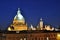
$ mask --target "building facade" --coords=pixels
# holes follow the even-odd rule
[[[0,40],[60,40],[60,33],[59,32],[49,31],[21,31],[18,33],[15,31],[6,31],[8,32],[0,33]],[[58,33],[59,33],[59,34],[58,35]]]
[[[53,26],[52,29],[50,25],[44,25],[42,18],[40,20],[38,28],[37,25],[35,29],[33,25],[33,28],[29,28],[29,30],[28,27],[24,17],[23,17],[21,13],[20,8],[18,8],[17,14],[14,18],[13,23],[8,27],[8,31],[17,31],[30,30],[30,29],[35,30],[52,30],[50,31],[54,30]],[[32,26],[31,25],[31,27],[32,27]]]
[[[39,26],[38,25],[35,29],[34,26],[31,25],[31,28],[28,28],[27,23],[26,23],[24,18],[21,13],[20,9],[18,8],[17,14],[14,18],[13,23],[8,27],[8,31],[0,32],[0,40],[60,40],[60,33],[56,31],[54,31],[54,28],[51,28],[50,25],[45,25],[44,27],[43,23],[42,18],[40,19]]]

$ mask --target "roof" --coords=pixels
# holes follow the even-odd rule
[[[11,34],[17,34],[16,32],[18,32],[19,35],[20,34],[24,33],[22,34],[29,33],[60,33],[60,31],[48,31],[44,30],[46,31],[40,30],[26,30],[24,31],[0,31],[0,33]]]
[[[14,18],[14,19],[19,20],[24,20],[24,18],[21,13],[20,8],[18,8],[17,14]]]

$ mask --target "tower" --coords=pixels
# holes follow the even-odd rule
[[[40,22],[40,29],[43,30],[43,22],[41,17]]]
[[[18,8],[17,14],[14,18],[13,22],[10,27],[8,27],[9,32],[10,31],[18,31],[27,30],[27,26],[24,18],[21,13],[20,8]],[[11,29],[11,27],[12,27],[12,28]],[[13,30],[12,29],[13,27]]]

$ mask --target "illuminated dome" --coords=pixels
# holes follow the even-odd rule
[[[11,31],[18,31],[27,30],[27,26],[23,16],[22,15],[20,9],[18,8],[17,14],[14,18],[13,22],[10,26],[9,28],[8,26],[8,30]]]
[[[16,20],[24,20],[24,18],[21,14],[20,8],[18,8],[17,15],[13,18]]]

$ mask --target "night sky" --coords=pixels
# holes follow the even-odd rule
[[[45,24],[49,24],[53,26],[54,27],[58,27],[56,26],[60,25],[60,1],[58,0],[0,0],[0,28],[3,30],[7,28],[12,22],[14,17],[16,14],[18,8],[20,8],[22,13],[21,13],[24,17],[26,21],[28,24],[28,25],[32,24],[33,26],[37,26],[38,22],[39,24],[40,18],[42,18]]]

